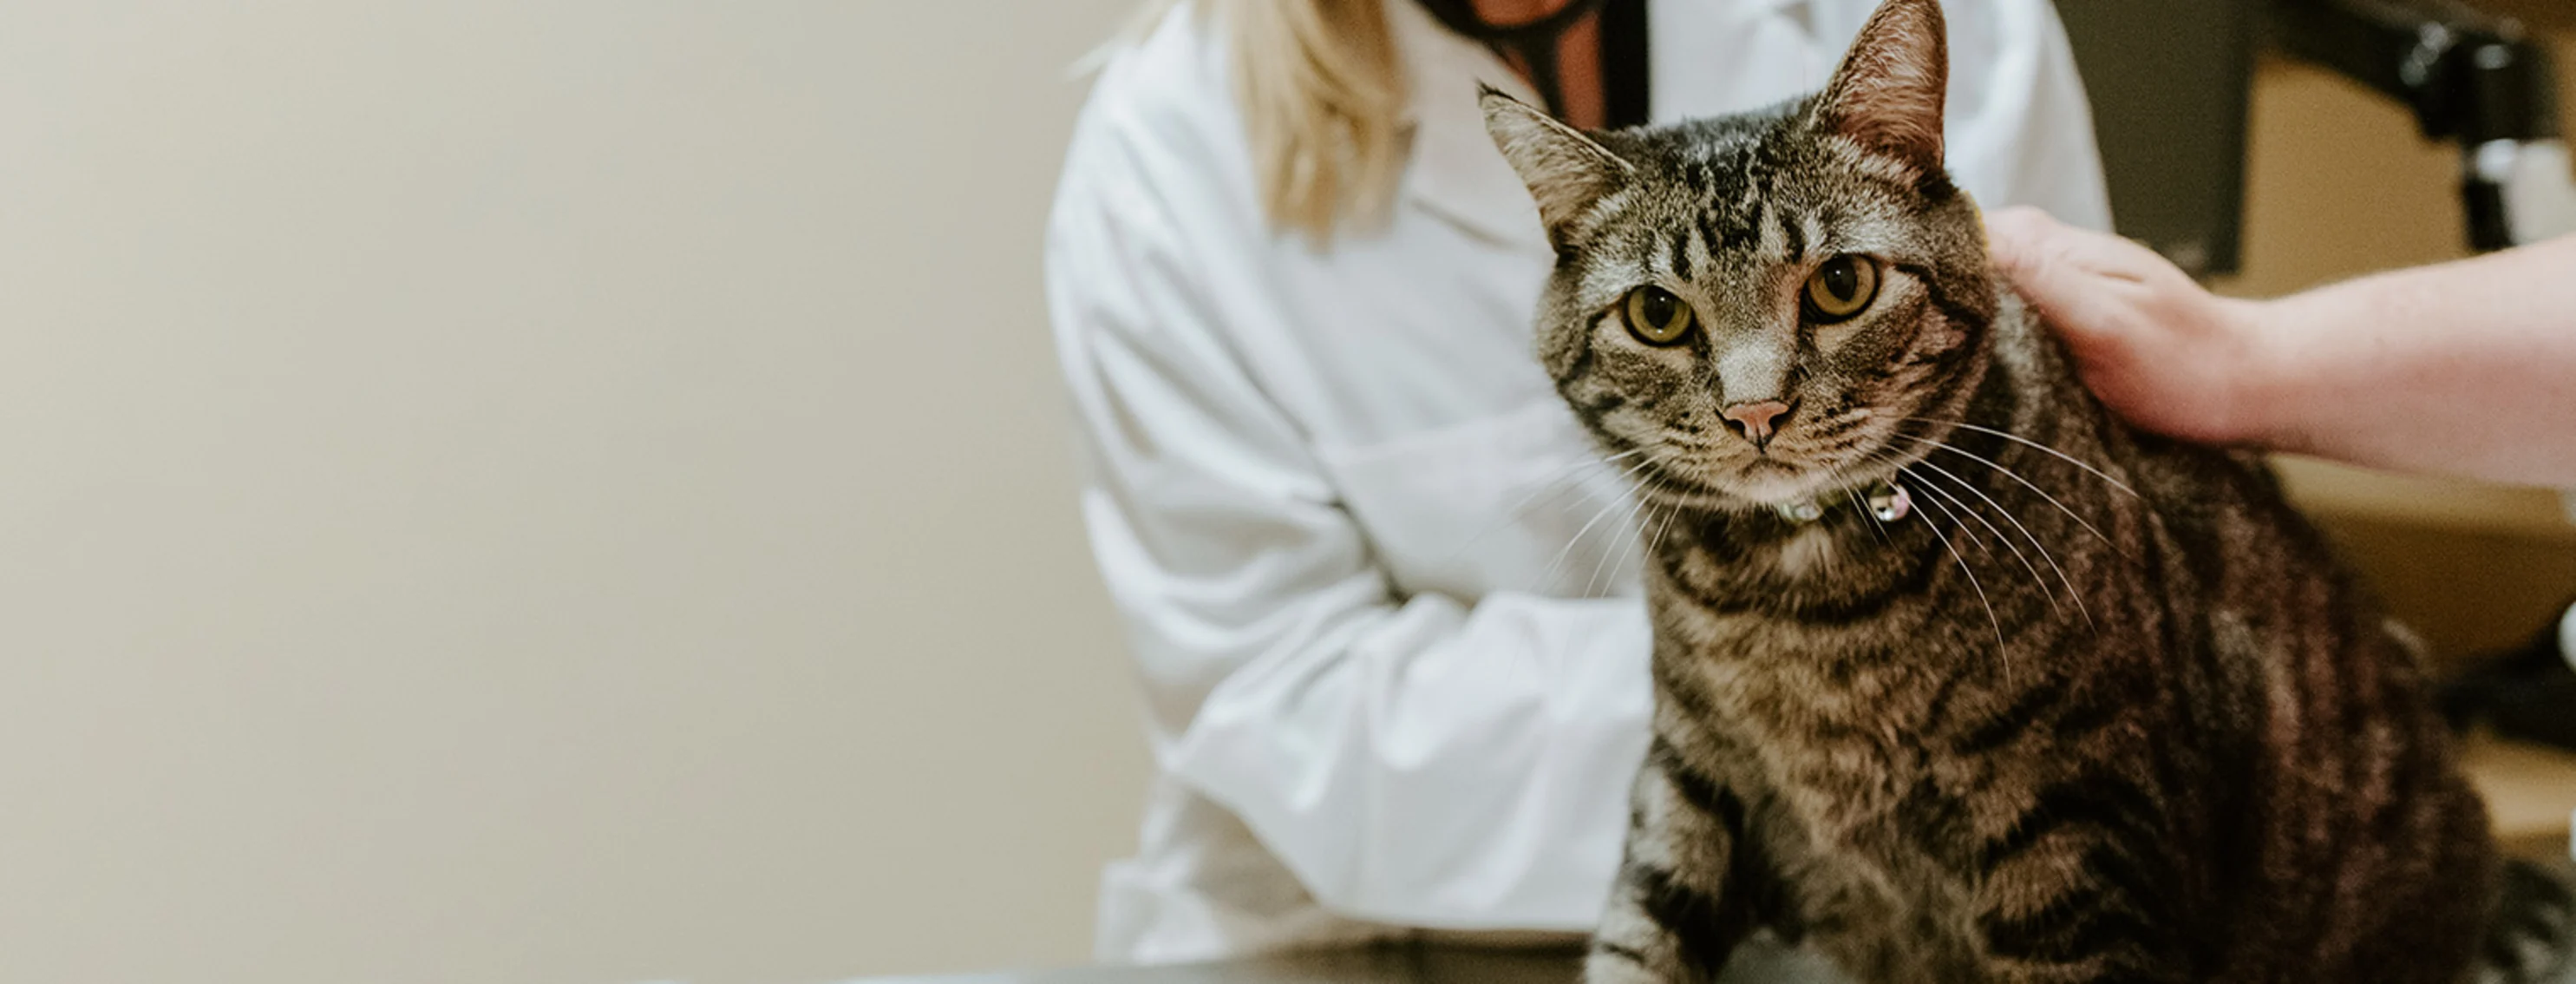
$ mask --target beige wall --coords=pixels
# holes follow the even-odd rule
[[[184,2],[11,4],[0,15],[0,859],[0,981],[807,981],[870,972],[1062,961],[1085,953],[1095,866],[1129,844],[1144,762],[1118,642],[1077,530],[1066,425],[1036,281],[1040,219],[1080,89],[1064,67],[1119,20],[1130,0],[903,2]]]

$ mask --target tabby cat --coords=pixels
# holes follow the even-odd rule
[[[1887,0],[1821,93],[1760,114],[1585,135],[1489,88],[1481,98],[1493,138],[1532,191],[1559,258],[1540,304],[1538,353],[1562,395],[1646,502],[1657,714],[1614,901],[1585,961],[1590,982],[1704,981],[1755,931],[1807,942],[1860,981],[2224,981],[2441,982],[2534,979],[2563,961],[2572,925],[2568,891],[2533,869],[2500,863],[2481,804],[2462,776],[2411,649],[2253,456],[2177,443],[2123,427],[2078,384],[2060,350],[1989,270],[1979,210],[1942,167],[1947,45],[1937,0]]]

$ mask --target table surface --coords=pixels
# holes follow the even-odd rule
[[[1211,964],[1158,967],[1095,967],[1058,970],[883,979],[849,984],[1571,984],[1576,978],[1581,954],[1572,950],[1486,950],[1406,946],[1317,952]]]
[[[1574,984],[1582,957],[1579,949],[1489,949],[1411,944],[1352,950],[1321,951],[1221,963],[1162,967],[1094,967],[1062,970],[885,979],[847,984]],[[1785,946],[1768,934],[1758,934],[1738,948],[1719,978],[1719,984],[1844,984],[1845,979],[1814,953]]]

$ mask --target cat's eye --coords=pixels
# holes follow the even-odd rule
[[[1629,331],[1641,341],[1649,345],[1666,346],[1677,344],[1686,338],[1695,324],[1695,312],[1686,302],[1662,288],[1649,285],[1630,291],[1621,307],[1622,316]]]
[[[1849,319],[1867,309],[1874,300],[1879,288],[1879,271],[1875,262],[1867,257],[1843,254],[1828,260],[1808,279],[1804,294],[1811,319],[1819,323],[1833,323]]]

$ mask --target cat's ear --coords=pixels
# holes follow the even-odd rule
[[[1859,31],[1857,38],[1815,104],[1814,123],[1825,130],[1841,134],[1870,149],[1902,159],[1926,176],[1939,173],[1944,162],[1943,128],[1948,69],[1945,22],[1938,0],[1886,0]]]
[[[1627,162],[1577,130],[1491,86],[1480,86],[1480,102],[1490,137],[1532,193],[1552,241],[1564,246],[1563,230],[1583,211],[1627,182],[1633,169]]]

